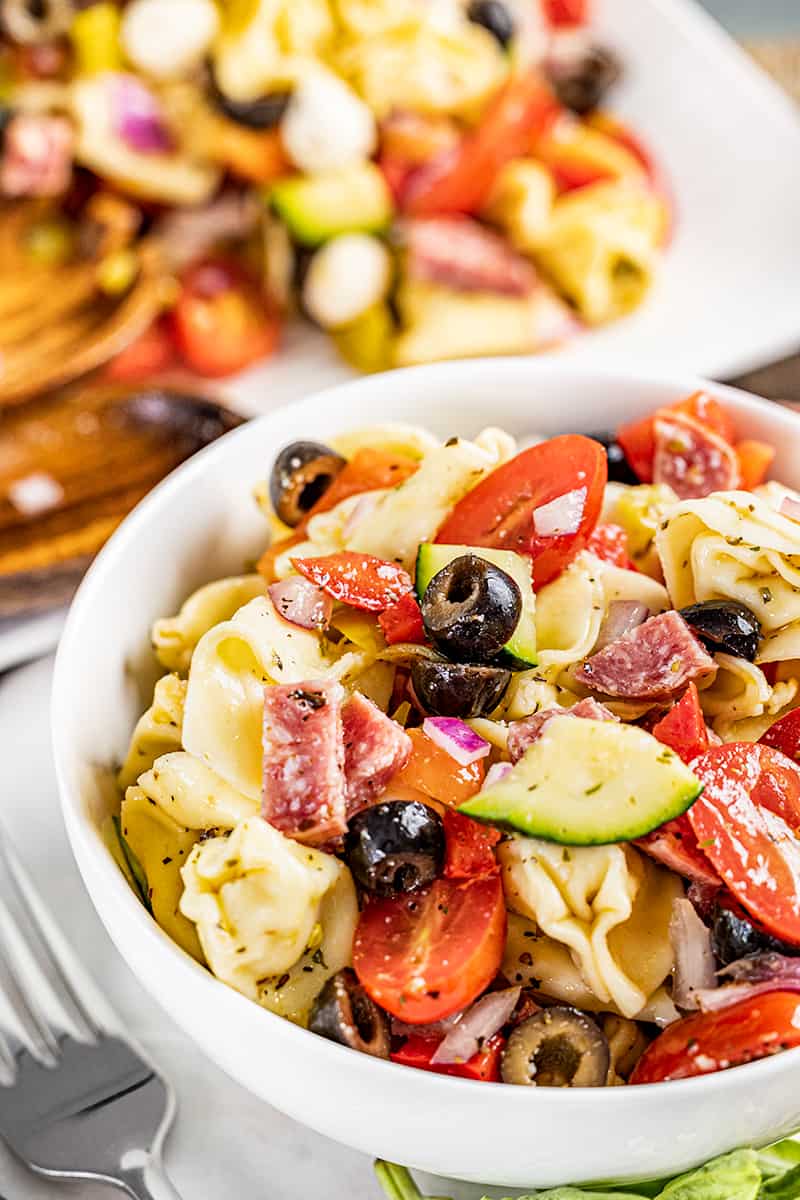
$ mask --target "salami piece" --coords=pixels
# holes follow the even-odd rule
[[[410,278],[440,284],[460,291],[484,291],[516,296],[526,296],[532,292],[537,282],[536,270],[528,260],[510,248],[502,238],[469,217],[434,217],[407,221],[403,226],[407,251],[407,272]]]
[[[393,776],[407,765],[412,751],[412,742],[405,730],[360,693],[354,693],[343,708],[344,767],[347,817],[372,803],[386,788]]]
[[[736,489],[741,483],[738,460],[733,447],[719,435],[687,414],[664,411],[658,414],[654,422],[655,448],[653,479],[656,484],[669,484],[681,499],[702,498],[715,491]]]
[[[715,670],[714,660],[706,651],[679,613],[670,611],[650,618],[639,627],[613,642],[587,660],[577,672],[577,678],[587,687],[610,696],[643,699],[664,697],[684,688],[690,682]]]
[[[687,816],[683,815],[636,842],[637,846],[656,861],[698,886],[717,892],[722,885],[722,881],[711,863],[701,849]]]
[[[342,834],[346,827],[346,815],[342,710],[344,691],[340,683],[316,680],[308,682],[268,686],[265,690],[263,736],[263,787],[262,814],[265,820],[287,836],[310,845],[321,845]]]
[[[617,717],[595,699],[589,697],[580,701],[570,709],[556,708],[546,709],[521,720],[512,722],[509,727],[507,747],[512,762],[517,762],[524,754],[528,747],[536,741],[544,728],[554,717],[567,716],[604,721],[618,721]]]

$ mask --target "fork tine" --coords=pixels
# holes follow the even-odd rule
[[[58,1062],[59,1050],[58,1043],[38,1003],[30,995],[22,980],[16,954],[11,945],[6,926],[7,920],[0,919],[0,969],[1,987],[14,1016],[37,1058],[47,1065],[53,1066]],[[16,1039],[12,1030],[7,1030],[3,1058],[15,1058],[17,1050]]]
[[[49,918],[39,900],[34,888],[4,831],[0,825],[0,885],[5,881],[6,887],[0,886],[0,895],[13,922],[25,942],[38,969],[52,993],[74,1026],[78,1035],[88,1040],[95,1040],[102,1032],[73,983],[64,960],[63,936]]]

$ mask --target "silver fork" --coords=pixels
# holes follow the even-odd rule
[[[0,1001],[5,1000],[5,1010],[0,1003],[0,1136],[20,1159],[39,1174],[56,1179],[100,1181],[115,1186],[134,1200],[181,1200],[164,1171],[160,1151],[175,1110],[173,1090],[142,1055],[115,1027],[113,1015],[79,964],[36,893],[4,831],[0,827]]]

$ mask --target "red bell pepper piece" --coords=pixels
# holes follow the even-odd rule
[[[391,1054],[391,1061],[403,1065],[446,1075],[491,1082],[500,1082],[500,1060],[506,1039],[500,1034],[494,1034],[472,1058],[463,1063],[444,1064],[440,1063],[433,1064],[431,1060],[442,1039],[426,1038],[417,1035],[409,1037],[399,1050]]]
[[[426,634],[423,623],[420,607],[413,592],[409,592],[379,615],[378,621],[388,645],[399,643],[410,643],[423,644],[426,640]]]
[[[684,763],[689,764],[699,755],[704,753],[710,746],[707,728],[702,710],[696,685],[692,681],[681,698],[665,716],[654,726],[652,733],[655,738],[675,751]]]
[[[330,555],[308,558],[293,558],[292,563],[301,574],[337,600],[364,611],[381,612],[393,605],[413,589],[411,579],[407,572],[396,564],[374,556],[353,551],[342,551]]]
[[[760,441],[747,439],[738,443],[734,448],[738,460],[742,489],[751,490],[763,482],[776,456],[776,450],[774,446]]]
[[[444,875],[452,879],[474,878],[496,873],[499,868],[493,850],[501,836],[500,832],[490,826],[484,825],[452,809],[446,809],[443,814],[446,843]]]

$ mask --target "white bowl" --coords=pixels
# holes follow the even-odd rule
[[[52,712],[56,763],[67,831],[87,887],[107,930],[139,980],[208,1056],[251,1091],[303,1123],[352,1147],[442,1175],[518,1187],[607,1179],[634,1180],[676,1172],[743,1143],[765,1144],[800,1127],[800,1054],[797,1050],[707,1078],[636,1088],[564,1091],[481,1085],[396,1066],[339,1047],[266,1012],[210,976],[166,937],[136,900],[99,837],[98,825],[109,801],[107,765],[120,759],[153,677],[148,634],[154,617],[172,612],[193,586],[236,569],[263,545],[264,526],[249,496],[252,484],[267,473],[278,448],[298,436],[324,438],[349,427],[389,420],[420,422],[440,435],[475,434],[484,424],[498,424],[516,434],[603,430],[686,395],[700,385],[692,378],[660,378],[613,369],[522,359],[445,364],[360,380],[319,394],[234,431],[178,469],[129,516],[95,562],[74,601],[57,657]],[[800,487],[800,420],[789,412],[733,390],[710,385],[733,409],[742,431],[778,445],[777,477]]]

